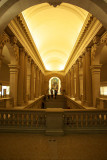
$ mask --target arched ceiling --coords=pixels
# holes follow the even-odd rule
[[[88,12],[76,6],[65,3],[62,3],[60,6],[54,7],[46,3],[42,3],[44,4],[37,5],[29,8],[22,12],[24,18],[32,36],[40,55],[45,66],[46,70],[53,71],[59,71],[64,70],[64,68],[66,64],[69,57],[78,37],[84,23],[88,14]]]

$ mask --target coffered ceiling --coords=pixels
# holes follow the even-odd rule
[[[24,18],[30,32],[37,48],[43,62],[46,69],[46,70],[53,71],[59,71],[64,70],[67,61],[71,55],[72,50],[75,44],[80,32],[88,14],[88,12],[76,6],[71,5],[66,3],[62,3],[60,6],[54,7],[46,3],[42,3],[44,4],[37,5],[29,8],[22,12]]]

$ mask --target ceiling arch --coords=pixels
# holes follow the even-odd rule
[[[84,23],[88,14],[88,12],[76,6],[65,3],[63,3],[59,6],[55,8],[46,3],[38,5],[29,8],[26,10],[22,12],[24,18],[29,29],[34,41],[39,52],[43,62],[46,69],[50,71],[57,71],[64,70],[64,68],[74,46],[81,30]]]

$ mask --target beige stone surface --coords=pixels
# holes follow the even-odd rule
[[[39,135],[34,134],[8,133],[6,134],[0,133],[0,160],[106,160],[107,158],[107,135],[103,134],[76,134],[68,135],[64,136],[54,137]]]

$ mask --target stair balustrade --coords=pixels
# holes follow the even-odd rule
[[[46,133],[47,129],[48,131],[51,125],[51,129],[54,133],[54,129],[53,131],[52,126],[53,125],[55,129],[56,128],[55,125],[60,127],[59,128],[66,134],[67,133],[83,133],[98,132],[96,133],[103,132],[107,132],[107,110],[100,110],[94,109],[96,110],[77,109],[73,110],[75,109],[56,109],[52,111],[51,110],[51,109],[29,109],[17,110],[11,109],[13,110],[5,109],[0,109],[0,132],[29,132],[42,133]],[[50,119],[51,115],[53,116],[51,119],[52,122],[50,122],[49,121],[49,117]],[[49,126],[47,124],[49,123]],[[54,114],[51,113],[53,112]],[[60,113],[60,118],[59,116]],[[52,136],[52,131],[51,134]],[[58,114],[58,118],[57,116]],[[57,120],[57,124],[56,122]],[[61,123],[61,127],[60,125]]]

